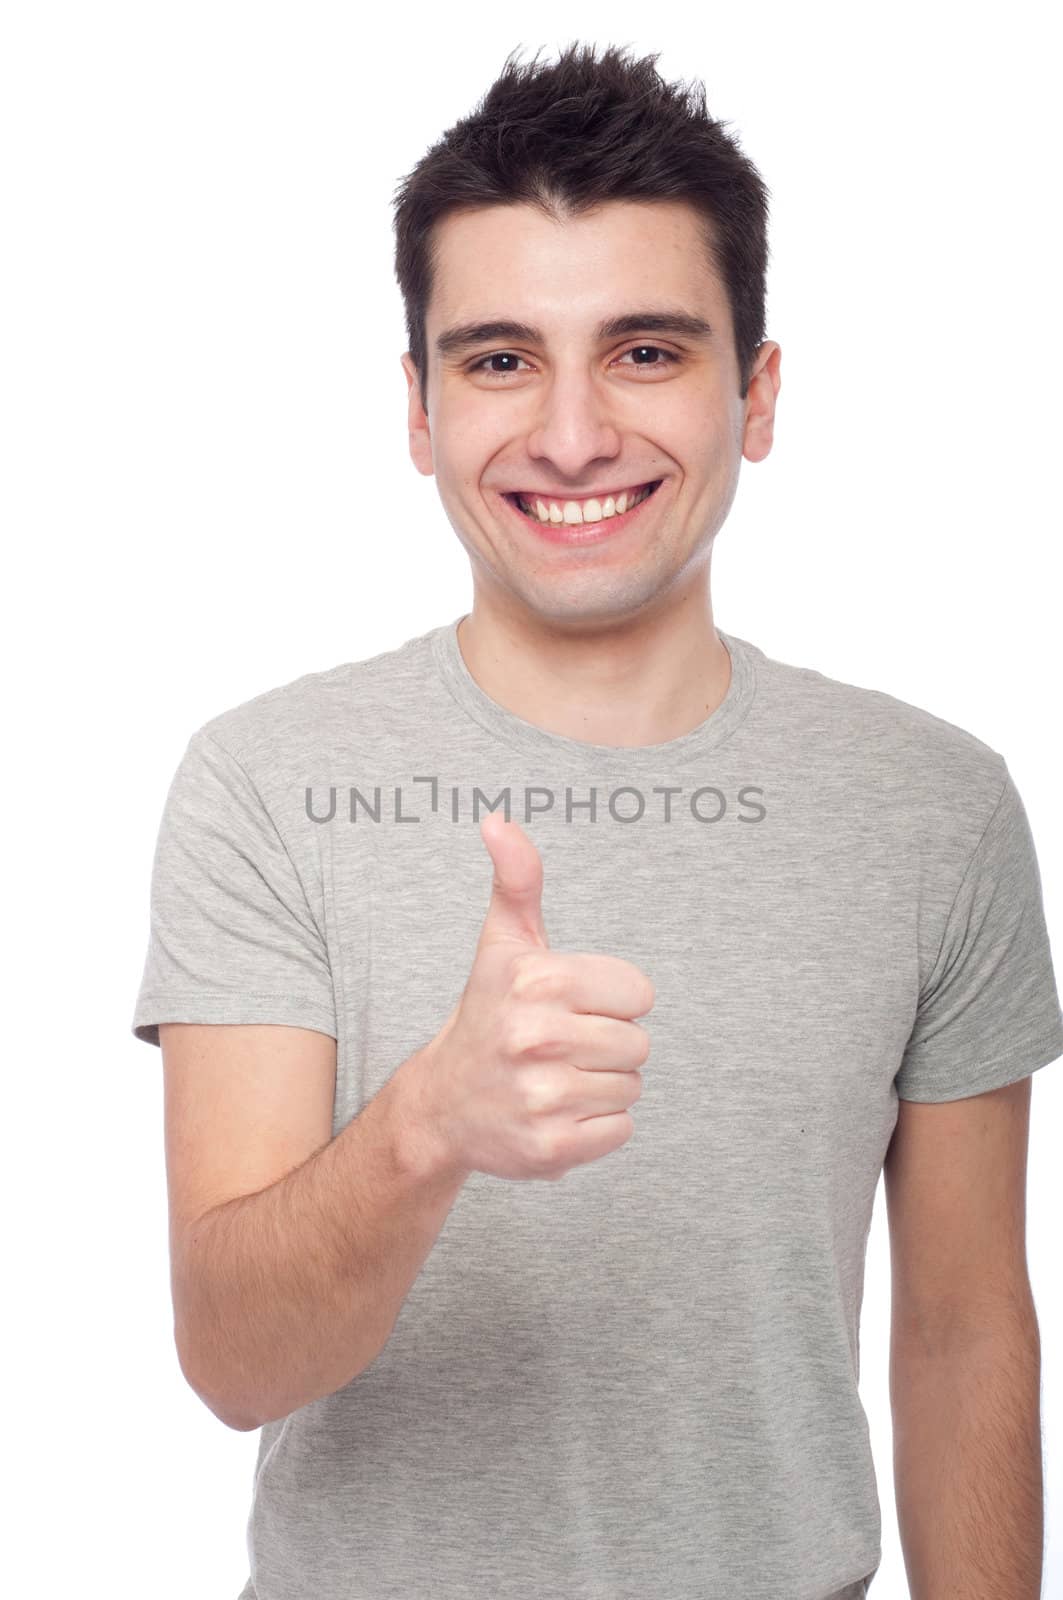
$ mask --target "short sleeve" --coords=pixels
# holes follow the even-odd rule
[[[238,760],[202,729],[191,736],[171,783],[163,810],[151,873],[149,943],[131,1027],[135,1037],[159,1046],[158,1023],[165,1021],[209,1023],[278,1023],[314,1029],[337,1037],[334,991],[326,944],[290,855],[257,788]]]
[[[1063,1024],[1044,911],[1038,863],[1025,808],[1007,769],[995,809],[972,855],[951,906],[938,956],[920,994],[916,1017],[895,1082],[899,1098],[928,1103],[964,1098],[1018,1081],[1063,1054]]]

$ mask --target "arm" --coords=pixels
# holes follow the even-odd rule
[[[931,1356],[913,1342],[903,1342],[891,1351],[890,1382],[893,1423],[893,1461],[898,1523],[912,1600],[1038,1600],[1042,1590],[1043,1500],[1040,1418],[1040,1350],[1036,1322],[1031,1316],[1029,1324],[1000,1329]]]
[[[1025,1256],[1025,1185],[1031,1079],[1027,1077],[1014,1084],[962,1100],[934,1103],[902,1102],[884,1169],[892,1260],[890,1383],[898,1523],[912,1600],[1036,1600],[1042,1587],[1043,1491],[1040,1419],[1040,1340]]]
[[[209,1209],[185,1229],[174,1262],[175,1303],[178,1309],[177,1343],[183,1371],[190,1384],[221,1421],[247,1432],[343,1387],[371,1364],[389,1339],[402,1306],[469,1174],[449,1166],[429,1143],[419,1117],[416,1081],[410,1069],[422,1053],[416,1052],[333,1140],[280,1180]]]

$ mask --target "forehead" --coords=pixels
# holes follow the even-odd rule
[[[681,201],[610,201],[581,216],[555,218],[526,203],[499,205],[450,214],[435,226],[434,277],[425,323],[429,342],[439,329],[488,315],[522,318],[559,332],[592,326],[630,305],[681,304],[718,326],[728,321],[725,289],[706,254],[701,214]]]

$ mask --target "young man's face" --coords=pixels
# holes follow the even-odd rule
[[[593,214],[558,223],[525,205],[495,206],[446,218],[437,229],[438,269],[426,323],[428,357],[427,418],[417,396],[416,375],[408,353],[401,358],[409,383],[410,453],[420,472],[435,475],[444,510],[472,561],[475,586],[491,605],[555,624],[615,622],[676,603],[692,584],[704,584],[713,540],[733,501],[742,456],[757,462],[770,451],[781,350],[770,340],[761,346],[747,400],[742,401],[727,294],[705,263],[696,213],[683,203],[623,201],[606,203]],[[658,480],[661,484],[644,503],[619,519],[603,518],[605,492],[588,525],[576,526],[564,504],[601,491],[631,490]],[[658,329],[641,321],[624,331],[599,332],[599,324],[621,317],[673,311],[702,320],[711,332]],[[439,336],[466,325],[502,321],[527,325],[440,352]],[[528,518],[506,495],[515,492],[559,503],[562,521]]]

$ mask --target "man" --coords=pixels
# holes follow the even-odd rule
[[[836,1600],[866,1594],[880,1561],[880,1508],[858,1380],[864,1254],[878,1180],[885,1168],[893,1266],[891,1374],[899,1519],[913,1596],[1037,1596],[1042,1544],[1038,1328],[1024,1258],[1024,1183],[1031,1073],[1063,1053],[1063,1029],[1030,827],[1004,758],[973,735],[907,703],[782,662],[713,623],[710,556],[746,460],[769,454],[782,352],[763,336],[767,192],[752,165],[692,93],[661,83],[652,62],[573,46],[553,64],[507,67],[474,115],[457,124],[412,173],[397,205],[397,272],[407,307],[410,450],[471,559],[473,609],[390,651],[307,675],[215,717],[191,737],[167,798],[153,870],[151,939],[133,1031],[163,1048],[176,1340],[184,1374],[230,1427],[261,1430],[244,1596],[265,1600],[529,1600],[585,1594],[616,1600]]]

